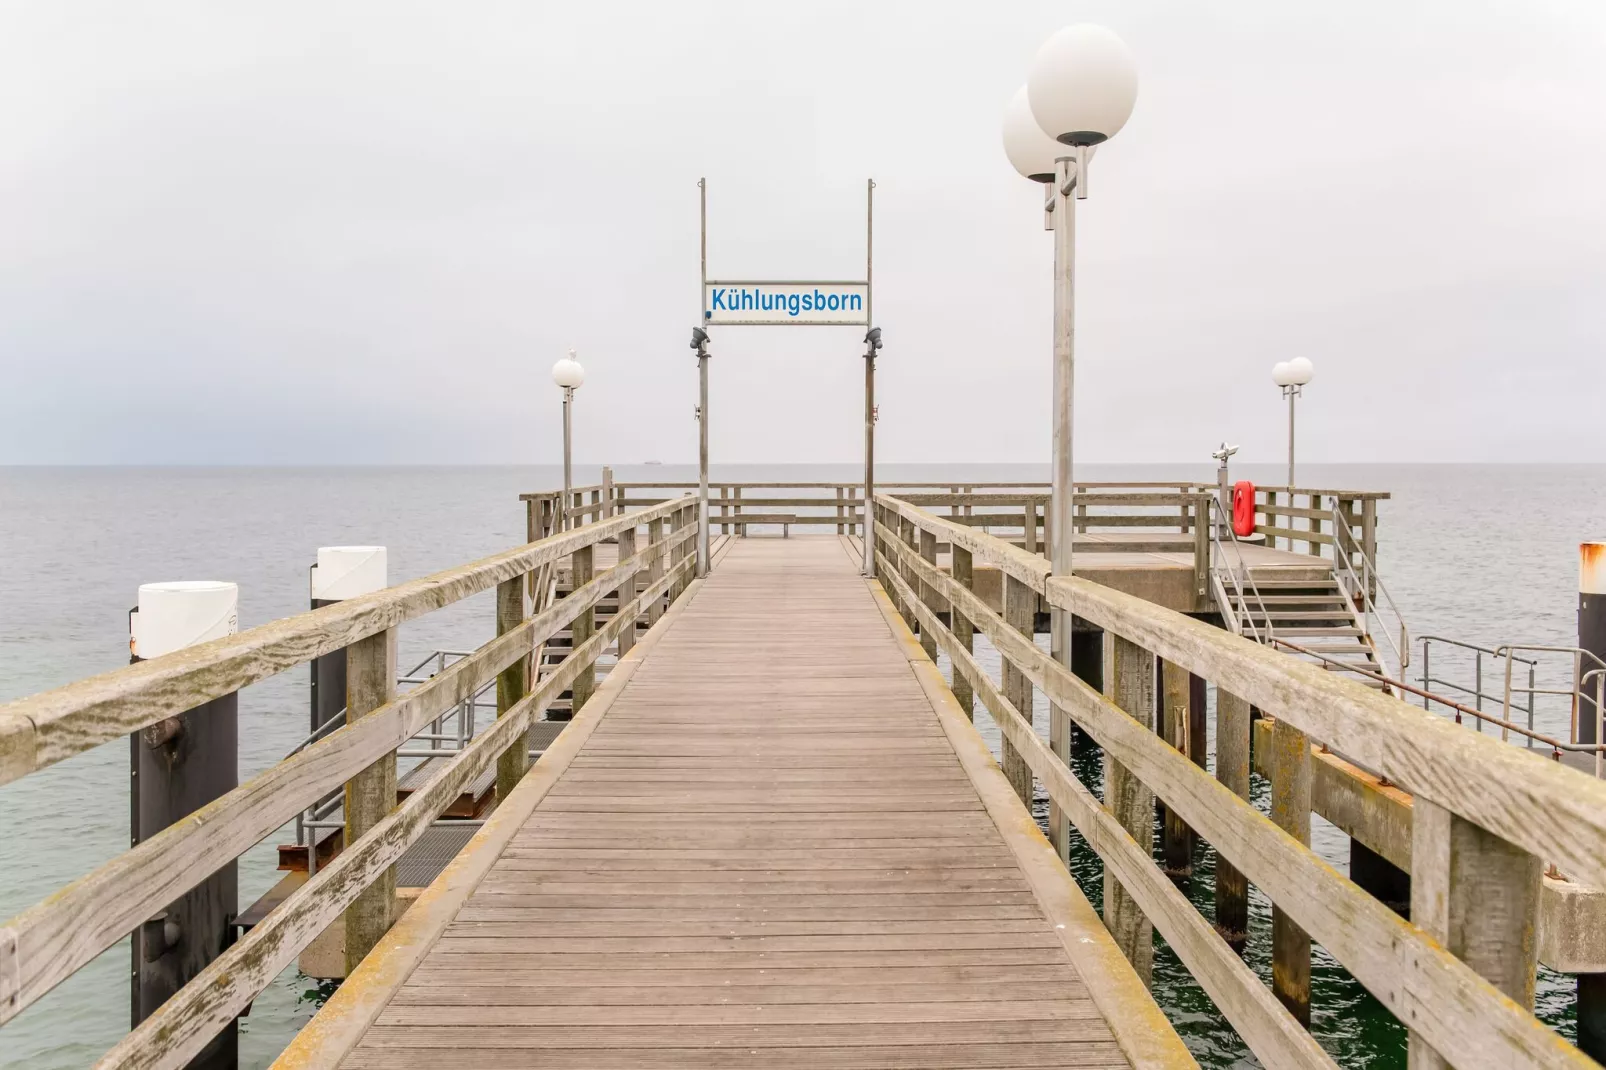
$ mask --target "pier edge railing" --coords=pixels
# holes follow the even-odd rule
[[[1052,799],[1051,837],[1064,853],[1068,820],[1105,862],[1105,921],[1141,975],[1152,967],[1152,931],[1157,928],[1248,1045],[1267,1066],[1333,1066],[1308,1033],[1310,942],[1319,942],[1411,1031],[1412,1067],[1445,1065],[1595,1066],[1594,1062],[1534,1017],[1535,938],[1542,859],[1591,884],[1606,881],[1606,784],[1481,736],[1371,689],[1175,612],[1080,578],[1050,576],[1046,560],[892,495],[876,495],[879,580],[934,659],[939,649],[951,659],[953,689],[967,708],[972,692],[1000,727],[1005,771],[1029,805],[1034,777]],[[1312,753],[1329,748],[1413,794],[1412,916],[1408,922],[1320,859],[1309,847]],[[1153,826],[1157,801],[1218,852],[1216,926],[1202,917],[1154,861]],[[1218,688],[1217,767],[1213,776],[1154,729],[1176,674],[1198,675]],[[1039,598],[1105,631],[1103,695],[1035,645],[1030,621],[1011,610]],[[1273,904],[1273,986],[1268,990],[1222,936],[1241,921],[1246,880],[1260,888]],[[1248,802],[1251,705],[1273,719],[1271,818]],[[1067,765],[1071,722],[1104,749],[1105,798],[1097,799]],[[967,585],[974,567],[984,562],[1005,574],[1004,611],[994,612]],[[994,683],[974,660],[972,635],[987,637],[1003,661],[1002,685]],[[1034,689],[1045,693],[1051,705],[1050,744],[1039,740],[1027,716]],[[953,547],[949,571],[937,567],[938,540]]]
[[[491,681],[498,681],[498,718],[401,803],[352,810],[346,848],[129,1033],[96,1066],[176,1070],[201,1051],[327,926],[345,916],[348,962],[362,957],[390,926],[395,898],[385,883],[395,861],[462,789],[495,762],[500,786],[528,769],[527,729],[558,696],[594,669],[596,658],[644,618],[652,624],[663,601],[685,593],[695,564],[696,502],[679,498],[562,533],[472,563],[232,635],[0,706],[0,785],[134,732],[321,655],[345,649],[352,664],[353,711],[346,724],[0,925],[0,1026],[182,895],[285,824],[312,799],[343,783],[372,795],[372,781],[394,780],[395,750],[428,723]],[[427,682],[401,695],[394,690],[397,625],[493,587],[497,590],[496,637]],[[535,574],[571,557],[578,576],[590,577],[594,546],[611,538],[622,542],[619,563],[577,586],[569,596],[527,614]],[[621,607],[607,625],[579,634],[567,658],[537,683],[529,664],[537,647],[560,630],[589,618],[595,605],[617,590]],[[645,525],[647,544],[635,550],[635,533]]]

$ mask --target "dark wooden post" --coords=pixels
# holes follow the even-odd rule
[[[1162,680],[1162,698],[1159,720],[1159,731],[1164,740],[1183,754],[1189,753],[1190,707],[1190,676],[1184,668],[1162,660],[1159,664]],[[1164,870],[1174,882],[1186,882],[1192,875],[1194,838],[1192,832],[1180,817],[1162,805],[1164,816],[1162,828],[1162,857]]]
[[[1104,678],[1109,696],[1114,703],[1150,731],[1154,729],[1155,685],[1155,657],[1141,646],[1106,631]],[[1152,986],[1153,942],[1152,924],[1107,866],[1104,875],[1104,920],[1107,928],[1146,986]],[[1153,792],[1106,752],[1104,762],[1106,807],[1146,853],[1152,852],[1154,808]]]
[[[395,699],[396,689],[397,630],[387,629],[348,646],[348,726]],[[397,759],[392,750],[346,783],[344,805],[345,845],[349,847],[387,815],[397,802]],[[348,976],[385,934],[395,919],[395,871],[392,865],[348,906],[344,918],[346,967]]]
[[[1217,694],[1216,779],[1247,802],[1250,794],[1251,720],[1248,702],[1219,688]],[[1229,945],[1241,950],[1248,939],[1248,885],[1245,876],[1222,857],[1217,857],[1215,876],[1215,910],[1217,931]]]

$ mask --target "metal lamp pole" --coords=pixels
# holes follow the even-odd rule
[[[865,337],[865,460],[863,522],[863,575],[874,579],[875,574],[873,514],[874,484],[874,430],[876,419],[874,392],[875,360],[877,352],[883,346],[881,329],[877,327],[869,330]]]
[[[1302,393],[1302,386],[1292,384],[1281,389],[1288,402],[1288,467],[1287,486],[1292,489],[1295,485],[1295,422],[1296,400]]]
[[[559,510],[559,530],[567,530],[572,526],[569,514],[572,507],[572,426],[571,412],[575,390],[584,383],[585,371],[575,358],[575,351],[571,348],[565,358],[558,361],[552,368],[552,379],[563,391],[562,415],[563,420],[563,498]]]
[[[1272,370],[1273,382],[1280,387],[1282,395],[1288,401],[1289,411],[1288,436],[1288,487],[1291,494],[1295,484],[1295,400],[1302,396],[1303,387],[1313,379],[1314,369],[1311,361],[1303,356],[1289,361],[1277,363]]]
[[[699,525],[698,529],[696,575],[702,577],[707,575],[709,563],[709,498],[708,383],[709,339],[706,331],[699,327],[694,327],[690,346],[696,351],[699,369],[699,403],[697,409],[697,418],[699,426]]]

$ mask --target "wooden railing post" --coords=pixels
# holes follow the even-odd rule
[[[1310,509],[1313,513],[1321,509],[1322,495],[1313,492],[1309,495],[1308,504]],[[1317,516],[1313,516],[1308,519],[1309,530],[1313,535],[1322,533],[1322,522]],[[1321,542],[1312,539],[1307,542],[1307,551],[1309,555],[1321,556]]]
[[[518,577],[499,583],[497,589],[496,634],[502,635],[518,627],[525,620],[524,577]],[[506,800],[527,771],[529,764],[529,747],[526,733],[498,757],[496,791],[499,800]],[[497,717],[502,717],[529,692],[529,657],[520,657],[497,677]]]
[[[1162,694],[1159,715],[1159,733],[1166,742],[1184,754],[1190,753],[1190,674],[1181,666],[1161,660]],[[1164,812],[1162,831],[1162,849],[1163,869],[1174,882],[1185,882],[1192,876],[1194,837],[1187,824],[1168,807],[1162,807]]]
[[[653,551],[649,557],[646,572],[646,586],[650,587],[664,576],[665,566],[662,553],[658,548],[663,541],[664,523],[662,518],[651,520],[647,525],[649,549]],[[646,620],[649,628],[657,622],[662,613],[663,595],[658,595],[646,608]]]
[[[1536,932],[1542,868],[1539,858],[1417,794],[1412,805],[1411,920],[1506,995],[1529,1011],[1534,1004],[1537,943]],[[1409,1036],[1409,1070],[1448,1070],[1449,1064],[1413,1031]]]
[[[1023,547],[1027,553],[1036,555],[1037,551],[1037,509],[1035,500],[1028,498],[1023,503]]]
[[[603,466],[600,491],[594,496],[594,501],[599,500],[602,504],[602,508],[596,518],[599,521],[609,519],[613,515],[614,499],[614,492],[613,473],[611,467]]]
[[[918,535],[914,523],[900,514],[896,514],[899,539],[910,549],[918,552]],[[918,577],[911,566],[906,563],[901,566],[900,572],[912,591],[918,595],[920,584]],[[903,606],[905,623],[912,633],[918,631],[918,618],[912,606]]]
[[[623,562],[636,555],[636,529],[632,527],[621,531],[617,537],[619,562]],[[624,581],[617,593],[617,603],[621,609],[635,598],[640,585],[641,572]],[[617,645],[618,656],[622,658],[633,648],[636,640],[636,628],[634,624],[627,624],[619,634]]]
[[[393,627],[360,640],[347,647],[347,727],[396,699],[397,633]],[[344,787],[344,844],[348,849],[397,805],[397,760],[393,750],[350,779]],[[388,868],[348,906],[344,918],[346,972],[348,976],[388,930],[394,920],[396,888],[394,867]]]
[[[739,485],[733,488],[734,513],[738,518],[741,514],[741,497],[742,489]],[[747,537],[747,529],[745,524],[737,524],[736,527],[737,534],[741,537]]]
[[[1377,540],[1377,500],[1372,498],[1366,498],[1361,501],[1361,532],[1360,543],[1362,551],[1371,562],[1374,570],[1370,577],[1368,595],[1375,597],[1376,593]]]
[[[1251,715],[1249,702],[1218,688],[1217,692],[1216,779],[1239,797],[1247,801],[1250,796]],[[1218,854],[1215,873],[1215,911],[1217,931],[1230,946],[1241,949],[1248,940],[1248,885],[1244,875]]]
[[[1271,820],[1307,847],[1310,843],[1310,817],[1312,790],[1311,748],[1308,737],[1279,718],[1273,726],[1271,754]],[[1308,1028],[1310,1023],[1310,937],[1292,919],[1283,908],[1273,902],[1273,991],[1299,1022]]]
[[[937,541],[935,533],[922,527],[918,533],[920,557],[934,568],[936,567],[936,549]],[[942,600],[934,587],[922,581],[918,589],[924,605],[935,613],[941,612]],[[937,659],[937,645],[936,636],[923,627],[920,631],[921,644],[927,655],[935,663]]]
[[[1006,574],[1003,580],[1003,617],[1006,624],[1031,640],[1034,633],[1034,618],[1038,595],[1032,588],[1014,577]],[[1033,718],[1033,687],[1027,676],[1005,657],[1002,666],[1001,684],[1004,695],[1030,726]],[[1002,741],[1002,770],[1025,806],[1030,810],[1033,796],[1033,779],[1030,767],[1015,747],[1006,740]]]
[[[973,561],[971,552],[956,545],[950,545],[951,565],[950,571],[954,580],[968,590],[973,590]],[[950,629],[961,647],[968,651],[973,651],[974,626],[957,604],[950,604]],[[955,668],[952,672],[952,691],[968,719],[974,720],[974,693],[971,683]]]
[[[571,590],[575,592],[594,578],[594,546],[588,545],[575,550],[570,556],[571,566]],[[575,678],[571,688],[571,717],[577,715],[593,693],[595,685],[595,672],[591,666],[584,666]],[[595,631],[594,609],[588,608],[576,616],[571,625],[571,644],[569,656],[575,658],[580,647],[592,637]]]
[[[1104,680],[1110,700],[1151,732],[1154,725],[1155,687],[1155,657],[1136,643],[1106,631]],[[1152,986],[1153,944],[1152,924],[1136,902],[1106,866],[1104,877],[1104,921],[1113,938],[1146,986]],[[1146,853],[1152,853],[1154,800],[1152,791],[1106,752],[1104,760],[1105,806]]]
[[[840,536],[845,533],[844,524],[844,488],[838,485],[835,489],[835,514],[837,521],[835,528],[836,533]]]
[[[1196,495],[1193,506],[1198,522],[1193,526],[1194,546],[1194,579],[1195,595],[1201,606],[1209,604],[1209,579],[1211,560],[1211,541],[1209,505],[1209,496]]]

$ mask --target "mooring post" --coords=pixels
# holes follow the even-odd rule
[[[1310,820],[1312,785],[1311,748],[1308,736],[1279,718],[1273,725],[1271,757],[1271,821],[1308,847],[1310,843]],[[1282,907],[1273,903],[1273,990],[1277,997],[1297,1020],[1308,1028],[1310,1023],[1310,938],[1288,915]]]
[[[1159,730],[1166,742],[1184,754],[1189,754],[1190,704],[1190,680],[1188,672],[1182,667],[1160,659],[1159,664],[1162,680],[1162,695]],[[1162,849],[1163,869],[1174,882],[1184,882],[1191,878],[1193,866],[1193,835],[1186,823],[1169,808],[1161,804],[1164,817],[1162,828]]]
[[[956,545],[950,544],[951,571],[953,580],[968,590],[973,590],[973,559],[970,551]],[[973,651],[974,626],[956,603],[950,606],[950,629],[959,645],[968,651]],[[952,671],[952,691],[968,719],[974,721],[974,693],[971,683],[955,667]]]
[[[1137,644],[1106,630],[1104,678],[1111,701],[1146,728],[1153,731],[1155,700],[1155,656]],[[1113,938],[1146,986],[1152,987],[1153,943],[1152,924],[1107,866],[1104,873],[1104,921]],[[1104,756],[1105,806],[1147,854],[1153,851],[1154,796],[1151,790],[1106,752]]]
[[[231,692],[131,734],[131,846],[139,844],[238,786],[238,695]],[[136,1026],[226,950],[237,913],[237,863],[231,860],[132,932],[131,1025]],[[146,660],[237,632],[237,584],[202,581],[146,584],[139,587],[137,608],[130,616],[130,660]],[[233,1070],[238,1061],[237,1028],[232,1021],[189,1065],[193,1070]]]
[[[1577,628],[1577,646],[1606,661],[1606,540],[1580,543]],[[1577,975],[1577,1035],[1579,1048],[1598,1061],[1606,1062],[1606,973]],[[1578,742],[1592,744],[1602,741],[1601,726],[1603,711],[1597,707],[1597,697],[1600,693],[1601,675],[1588,676],[1597,667],[1590,659],[1580,657],[1576,668],[1579,696],[1574,713]]]
[[[347,648],[347,720],[348,726],[396,699],[397,631],[392,627],[358,641]],[[345,785],[344,842],[348,848],[384,818],[397,804],[397,758],[392,750],[350,779]],[[346,972],[348,977],[390,928],[395,916],[395,866],[389,867],[347,907],[344,918]]]
[[[575,550],[571,555],[572,591],[577,591],[594,578],[594,547],[589,545]],[[571,686],[571,699],[570,716],[577,715],[593,693],[595,685],[595,672],[591,665],[583,666]],[[590,640],[594,633],[594,609],[588,608],[577,615],[571,625],[571,639],[570,657],[577,657],[581,645]]]
[[[1037,593],[1029,586],[1007,573],[1003,579],[1003,617],[1006,624],[1026,637],[1028,643],[1033,641]],[[1007,658],[1003,659],[1001,681],[1004,696],[1019,712],[1029,728],[1033,723],[1033,689],[1029,678]],[[1030,810],[1033,797],[1033,776],[1029,766],[1016,748],[1005,739],[1002,743],[1002,770],[1024,805]]]
[[[1416,793],[1412,803],[1411,921],[1524,1009],[1533,1009],[1537,955],[1537,916],[1543,867],[1537,857]],[[1448,1070],[1449,1064],[1414,1031],[1409,1038],[1409,1070]]]
[[[313,610],[341,601],[384,589],[388,584],[387,549],[381,546],[318,547],[315,563],[310,570],[310,605]],[[346,654],[343,649],[313,659],[310,663],[311,709],[310,731],[315,732],[339,715],[346,705],[347,673]],[[312,850],[317,846],[314,833]]]
[[[1216,779],[1246,802],[1250,795],[1251,724],[1250,707],[1248,701],[1217,687]],[[1230,946],[1241,950],[1247,942],[1248,918],[1248,884],[1244,875],[1218,854],[1215,873],[1215,914],[1217,931]]]
[[[497,800],[506,800],[528,770],[530,749],[527,731],[498,756],[496,786]],[[497,587],[496,633],[501,636],[519,627],[526,617],[524,576],[519,576],[500,582]],[[503,717],[528,694],[530,679],[530,659],[527,653],[498,674],[496,688],[497,717]]]

